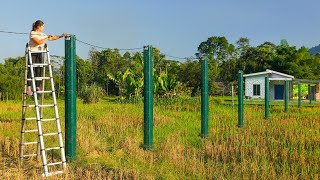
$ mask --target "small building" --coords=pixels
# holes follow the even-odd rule
[[[269,99],[272,100],[279,100],[284,99],[284,84],[285,80],[289,81],[289,92],[292,92],[292,82],[294,78],[294,76],[267,69],[266,71],[242,75],[245,79],[245,94],[246,98],[251,99],[259,98],[264,100],[265,96],[265,77],[268,76],[269,78]]]
[[[294,79],[293,84],[299,84],[297,83],[304,84],[308,84],[308,99],[311,98],[311,99],[316,101],[320,100],[320,80],[316,80],[300,79]]]
[[[284,99],[284,83],[286,80],[289,81],[289,97],[291,100],[293,93],[293,84],[297,85],[298,83],[303,84],[308,84],[308,99],[310,98],[316,101],[320,100],[320,80],[295,79],[294,76],[267,69],[266,71],[242,75],[245,79],[245,95],[247,99],[265,99],[265,77],[268,76],[269,78],[269,100],[280,100]]]

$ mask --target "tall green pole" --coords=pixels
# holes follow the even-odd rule
[[[288,80],[285,80],[284,95],[284,106],[285,104],[284,112],[288,112],[288,107],[289,95],[289,91],[288,90],[289,84]]]
[[[265,78],[265,120],[268,120],[269,116],[269,78],[267,75]]]
[[[309,83],[308,85],[309,97],[309,101],[311,102],[309,102],[311,105],[313,97],[312,87]]]
[[[238,76],[238,127],[242,128],[244,124],[244,112],[243,95],[243,71],[239,71]]]
[[[76,38],[74,35],[70,35],[65,38],[65,94],[65,129],[66,157],[68,161],[71,161],[76,159],[76,127],[77,129],[76,120],[76,44],[75,42]]]
[[[201,137],[205,137],[204,138],[208,137],[208,97],[208,59],[209,58],[205,57],[204,58],[200,60],[201,64]]]
[[[301,108],[301,85],[299,81],[298,84],[298,108]]]
[[[144,148],[147,149],[152,149],[153,139],[153,77],[152,72],[153,74],[152,61],[152,46],[146,46],[145,45],[143,55],[144,53]]]

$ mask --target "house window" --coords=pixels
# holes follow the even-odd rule
[[[254,84],[253,87],[253,95],[256,96],[260,96],[261,95],[260,92],[260,84]]]

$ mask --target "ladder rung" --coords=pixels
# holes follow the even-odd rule
[[[43,119],[41,120],[42,122],[51,121],[57,120],[57,118],[49,118],[47,119]],[[31,117],[33,118],[25,118],[21,120],[36,120],[36,117]],[[35,106],[33,105],[32,105],[33,107]],[[31,105],[30,104],[30,106],[31,106]]]
[[[55,147],[51,148],[47,148],[45,149],[46,151],[53,150],[59,150],[61,148],[59,147]]]
[[[50,64],[44,63],[33,63],[32,66],[35,67],[40,67],[47,66]],[[28,67],[31,67],[31,65],[28,65]]]
[[[65,172],[63,171],[55,171],[57,172],[45,173],[47,174],[42,174],[43,177],[46,177],[58,174],[62,174]]]
[[[57,162],[53,163],[48,163],[47,166],[52,166],[62,164],[64,162]]]
[[[26,145],[37,144],[39,142],[24,142],[26,143],[22,143],[22,145]]]
[[[36,120],[36,117],[33,117],[29,118],[25,118],[21,120]]]
[[[52,93],[54,91],[37,91],[35,92],[40,94],[43,93]]]
[[[27,154],[25,155],[22,156],[25,157],[37,156],[37,154]]]
[[[53,104],[46,104],[42,105],[37,105],[40,107],[52,107],[55,105]],[[35,105],[25,105],[27,106],[23,106],[26,107],[35,107]]]
[[[35,107],[35,105],[25,105],[22,107]],[[27,119],[26,117],[25,119]],[[30,120],[32,120],[31,118]],[[36,119],[36,118],[35,117],[35,119]]]
[[[59,133],[47,133],[43,134],[43,136],[47,136],[56,135]]]
[[[41,50],[34,50],[29,52],[33,53],[47,53],[49,51]]]
[[[53,107],[55,105],[53,104],[46,104],[42,105],[37,105],[40,107]]]
[[[56,118],[53,118],[49,119],[43,119],[40,121],[44,122],[48,121],[52,121],[56,120]]]
[[[31,132],[38,132],[38,130],[25,130],[24,132],[26,133]]]
[[[46,80],[50,79],[50,77],[35,77],[34,79],[37,81]],[[27,78],[27,81],[31,81],[32,79],[31,78]]]

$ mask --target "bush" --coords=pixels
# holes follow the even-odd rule
[[[92,86],[85,85],[82,89],[80,93],[80,97],[83,99],[83,103],[89,104],[92,103],[97,103],[102,98],[104,94],[104,89],[99,86],[95,84],[90,85]]]

